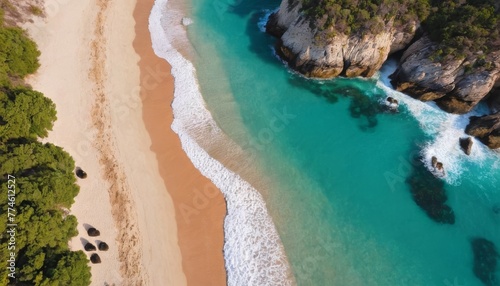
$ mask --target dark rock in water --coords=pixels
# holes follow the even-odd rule
[[[87,177],[87,173],[80,168],[77,168],[75,172],[77,176],[78,177],[82,179],[88,178]]]
[[[472,148],[473,142],[471,137],[466,137],[468,138],[460,138],[459,141],[460,146],[466,155],[470,155],[471,154],[471,150]]]
[[[88,235],[92,237],[99,236],[100,234],[100,233],[97,229],[93,228],[89,228],[87,231]]]
[[[95,251],[96,249],[96,247],[91,243],[86,243],[84,247],[85,250],[88,251]]]
[[[399,104],[398,100],[397,100],[392,97],[387,97],[386,102],[386,106],[388,107],[390,111],[397,111]]]
[[[492,209],[495,214],[500,214],[500,204],[496,204],[498,205],[494,205]]]
[[[437,162],[436,165],[436,170],[441,171],[443,170],[443,163],[439,162]]]
[[[431,164],[434,169],[435,173],[435,175],[441,177],[445,175],[445,173],[443,163],[438,161],[437,157],[433,156],[431,159]]]
[[[101,263],[101,260],[98,254],[96,253],[95,253],[91,255],[90,260],[93,264],[97,264]]]
[[[500,148],[500,112],[496,113],[496,114],[479,117],[473,116],[469,118],[470,121],[466,128],[465,132],[468,134],[477,138],[491,149],[495,149]]]
[[[106,251],[110,248],[109,247],[105,242],[100,242],[98,245],[99,250],[102,251]]]
[[[497,270],[498,260],[500,257],[493,242],[483,238],[475,238],[471,240],[471,244],[474,256],[474,262],[473,271],[476,277],[480,279],[485,285],[490,286],[498,286],[500,282],[497,278],[495,274]]]
[[[438,161],[436,157],[434,155],[431,160],[432,167],[435,168],[436,168]]]
[[[444,187],[443,181],[437,178],[424,167],[423,164],[419,164],[414,167],[413,171],[407,179],[406,181],[410,188],[413,199],[418,206],[425,211],[430,218],[439,223],[448,224],[455,224],[455,218],[454,211],[446,204],[447,198]],[[436,167],[438,163],[436,158]]]

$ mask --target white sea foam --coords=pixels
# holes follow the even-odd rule
[[[175,23],[170,16],[171,11],[167,9],[167,0],[156,0],[149,19],[149,28],[155,53],[169,62],[172,67],[172,74],[175,79],[175,91],[173,104],[174,118],[172,129],[179,135],[183,148],[195,166],[223,192],[227,203],[227,214],[224,224],[225,239],[224,252],[228,281],[228,285],[292,285],[289,275],[290,269],[278,233],[269,215],[261,195],[238,175],[228,170],[218,161],[210,157],[204,149],[199,146],[193,136],[197,129],[210,130],[210,136],[205,136],[203,140],[223,135],[207,109],[200,93],[193,65],[187,60],[171,45],[172,35],[179,36],[183,28],[179,23]]]
[[[268,21],[271,14],[278,11],[279,8],[277,8],[273,10],[268,9],[264,9],[263,11],[265,14],[263,17],[259,18],[258,25],[259,30],[262,32],[266,32],[266,25]]]
[[[425,164],[430,171],[434,171],[431,165],[431,160],[432,156],[436,156],[444,165],[446,173],[444,180],[451,184],[460,184],[460,175],[465,171],[463,162],[471,161],[477,164],[482,164],[488,157],[497,156],[494,151],[490,150],[478,141],[473,138],[474,142],[470,156],[465,155],[459,145],[459,138],[470,136],[465,134],[464,130],[469,121],[469,116],[485,114],[485,110],[479,107],[468,113],[463,115],[457,115],[444,112],[433,102],[424,102],[414,99],[409,96],[395,90],[393,88],[388,77],[395,71],[397,65],[397,61],[391,60],[384,65],[379,74],[379,80],[376,85],[384,90],[387,95],[397,99],[403,105],[404,105],[412,116],[417,119],[422,129],[431,139],[422,148],[422,156]]]

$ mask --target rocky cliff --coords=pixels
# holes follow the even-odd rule
[[[470,121],[466,128],[465,132],[468,134],[477,138],[482,142],[489,147],[493,149],[500,148],[500,112],[494,114],[480,117],[476,117],[474,116],[470,117]]]
[[[399,67],[393,77],[396,88],[418,99],[425,101],[435,100],[438,105],[445,111],[453,113],[465,113],[470,111],[476,104],[487,96],[500,77],[500,50],[485,55],[481,53],[464,57],[448,56],[443,59],[436,59],[437,44],[431,41],[428,36],[423,36],[405,51],[401,59]]]
[[[349,34],[339,32],[332,28],[323,30],[302,13],[302,1],[283,0],[278,11],[271,15],[266,27],[267,31],[279,38],[277,45],[277,53],[289,63],[290,67],[309,77],[330,78],[337,76],[356,77],[356,76],[371,77],[382,66],[389,54],[401,50],[409,44],[413,37],[418,25],[417,21],[410,21],[396,28],[392,20],[387,22],[381,32],[377,33],[366,32],[366,33],[357,32]]]

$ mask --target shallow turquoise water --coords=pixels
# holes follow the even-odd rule
[[[258,22],[265,14],[265,9],[275,9],[280,1],[239,1],[235,2],[199,0],[192,3],[194,23],[189,29],[189,35],[197,54],[195,63],[202,92],[208,107],[220,127],[236,142],[250,153],[258,155],[254,166],[261,169],[273,183],[265,196],[268,208],[278,229],[298,285],[483,285],[473,272],[473,256],[470,240],[475,237],[484,237],[500,246],[500,215],[492,211],[500,202],[498,155],[490,154],[481,164],[473,160],[461,160],[459,168],[463,171],[458,182],[443,185],[448,197],[447,203],[454,211],[456,221],[454,225],[435,223],[413,200],[406,180],[413,170],[419,168],[418,153],[435,135],[424,132],[417,119],[403,106],[398,114],[384,112],[379,101],[386,97],[384,91],[376,86],[376,80],[340,79],[329,81],[308,80],[290,72],[272,53],[273,38],[259,31]]]

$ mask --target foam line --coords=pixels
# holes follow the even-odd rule
[[[206,151],[199,146],[192,135],[197,126],[209,127],[216,135],[222,133],[205,106],[196,77],[196,72],[191,62],[186,59],[171,45],[172,35],[177,36],[181,34],[178,29],[184,29],[179,23],[175,23],[168,13],[174,13],[167,10],[167,0],[156,0],[149,18],[149,27],[155,53],[169,62],[172,67],[172,74],[175,79],[175,87],[174,100],[172,104],[174,115],[172,128],[179,136],[184,150],[195,166],[221,190],[225,197],[227,204],[227,214],[224,224],[225,239],[224,252],[228,281],[229,286],[252,285],[260,286],[267,285],[293,285],[289,278],[290,268],[280,238],[269,214],[262,196],[250,184],[243,180],[236,174],[228,170],[219,162],[208,155]]]
[[[483,115],[488,111],[479,106],[472,111],[463,115],[459,115],[447,113],[439,108],[434,102],[422,102],[400,92],[394,90],[390,82],[389,75],[395,71],[398,63],[394,60],[389,60],[384,65],[379,74],[378,87],[385,91],[386,94],[398,100],[419,123],[421,128],[431,139],[422,148],[421,154],[424,162],[428,169],[432,172],[434,171],[431,165],[431,160],[432,156],[436,156],[444,165],[446,173],[444,179],[447,183],[456,185],[460,183],[460,177],[465,171],[464,162],[471,162],[475,164],[482,164],[488,159],[492,159],[496,160],[498,156],[495,152],[490,150],[473,137],[474,142],[470,156],[465,155],[461,149],[458,142],[460,137],[469,137],[464,131],[469,121],[469,116],[475,116]]]

